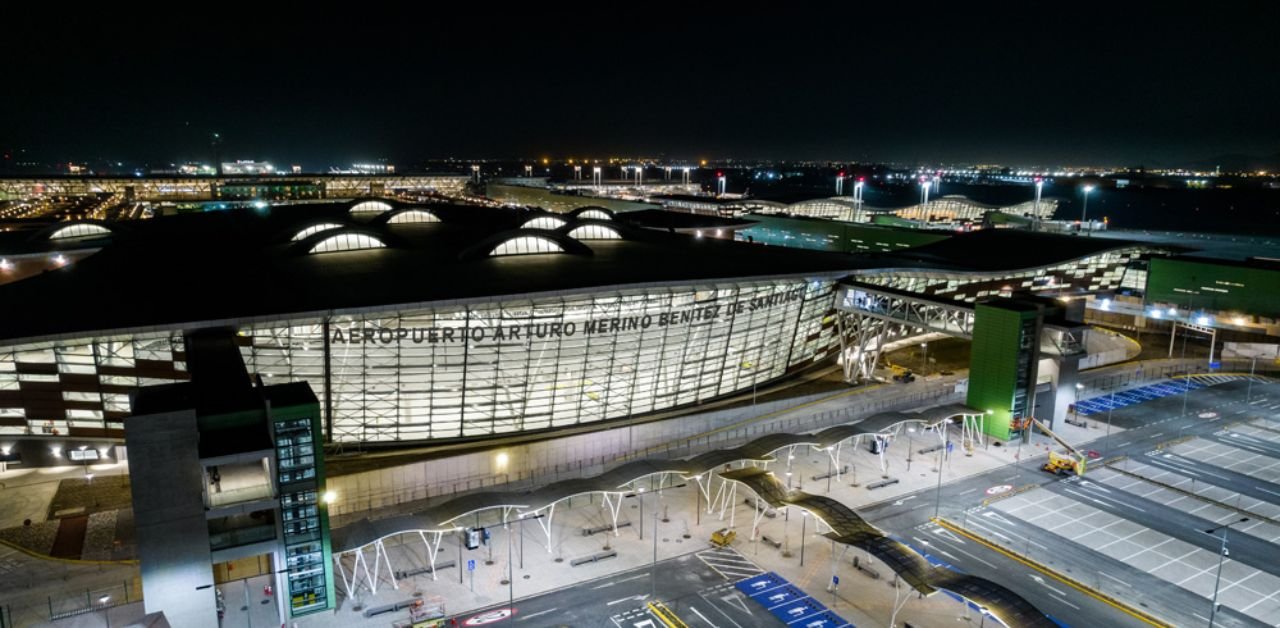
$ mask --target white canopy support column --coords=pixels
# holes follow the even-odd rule
[[[365,578],[368,584],[371,593],[376,595],[377,583],[375,576],[376,572],[376,565],[375,572],[371,573],[368,566],[367,559],[364,554],[364,547],[361,547],[356,550],[357,555],[356,560],[353,566],[353,581],[358,575],[359,569],[363,567]]]
[[[755,498],[755,513],[753,516],[753,521],[750,540],[754,541],[757,537],[758,527],[760,522],[765,515],[768,508],[769,507],[761,508],[761,500],[758,494]]]
[[[619,536],[618,525],[618,519],[623,497],[623,493],[617,493],[603,492],[602,507],[609,513],[615,537]]]
[[[706,504],[706,514],[712,514],[713,510],[713,500],[710,492],[710,488],[714,478],[714,473],[709,471],[705,473],[696,475],[689,478],[694,480],[698,490],[700,491]]]
[[[722,522],[727,510],[730,516],[730,527],[734,527],[736,508],[734,508],[734,503],[736,499],[736,491],[738,482],[722,481],[721,486],[717,493],[718,505],[720,510],[719,514],[719,518]]]
[[[844,441],[840,441],[833,446],[829,446],[824,449],[832,463],[832,468],[835,474],[834,478],[838,483],[841,479],[842,474],[841,470],[840,457],[842,446]]]
[[[352,579],[347,577],[346,571],[343,567],[342,562],[342,557],[347,553],[341,553],[333,554],[333,559],[339,573],[345,589],[347,598],[350,599],[354,595]],[[355,575],[353,566],[353,579]]]
[[[985,418],[985,414],[966,414],[962,416],[962,428],[961,441],[962,445],[966,450],[966,455],[971,456],[975,447],[985,445],[984,422]]]
[[[443,535],[442,531],[434,531],[429,534],[433,535],[434,541],[428,541],[425,531],[418,530],[418,532],[426,548],[432,576],[432,580],[438,580],[436,569],[436,561]]]
[[[554,503],[546,508],[546,513],[545,517],[534,518],[546,536],[547,542],[547,549],[548,553],[552,553],[552,529],[553,517],[556,504]],[[544,525],[543,519],[546,520]],[[536,513],[539,511],[532,511]]]
[[[398,583],[395,577],[391,563],[382,540],[375,541],[375,563],[374,576],[377,577],[378,573],[379,556],[382,563],[386,566],[389,576],[394,589],[398,590]]]

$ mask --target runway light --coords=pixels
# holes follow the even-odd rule
[[[325,504],[331,504],[335,502],[337,498],[335,491],[328,490],[323,495],[323,500]]]

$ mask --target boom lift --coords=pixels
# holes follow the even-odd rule
[[[1066,455],[1053,450],[1049,450],[1049,459],[1040,469],[1058,475],[1074,474],[1081,477],[1085,474],[1087,465],[1087,457],[1052,431],[1045,425],[1032,417],[1023,417],[1015,421],[1014,428],[1024,432],[1024,438],[1034,426],[1052,439],[1065,450]]]

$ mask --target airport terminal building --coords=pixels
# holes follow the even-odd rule
[[[199,327],[234,327],[249,371],[272,381],[307,381],[322,403],[325,438],[333,442],[381,443],[410,440],[468,438],[597,422],[686,406],[746,390],[824,362],[838,350],[833,313],[835,284],[859,264],[852,257],[694,237],[644,228],[595,209],[564,217],[468,206],[394,206],[380,200],[322,206],[272,208],[271,212],[220,212],[114,225],[105,233],[94,228],[78,246],[89,252],[73,265],[2,286],[8,297],[0,307],[0,428],[9,433],[114,436],[130,413],[129,392],[139,386],[187,380],[182,332]]]
[[[857,255],[756,244],[681,233],[644,212],[616,214],[588,207],[566,214],[454,204],[403,204],[382,199],[200,213],[143,221],[69,224],[0,234],[0,257],[20,262],[0,267],[0,274],[26,273],[0,285],[0,434],[118,439],[137,387],[189,380],[183,334],[199,328],[232,328],[249,371],[272,382],[306,381],[319,400],[325,442],[372,445],[464,439],[565,428],[685,408],[746,391],[840,359],[862,378],[871,364],[869,349],[902,332],[887,328],[874,339],[838,309],[849,282],[917,295],[923,308],[938,302],[964,305],[1017,292],[1055,295],[1102,294],[1146,283],[1145,259],[1157,249],[1129,241],[990,230]],[[23,270],[22,259],[52,266]]]

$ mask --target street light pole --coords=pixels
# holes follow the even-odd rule
[[[808,511],[802,510],[802,532],[801,541],[800,562],[800,566],[804,566],[805,548],[805,541],[807,518]]]
[[[657,548],[657,541],[658,535],[657,530],[658,522],[658,514],[656,509],[653,514],[654,521],[652,533],[653,541],[653,558],[651,570],[651,596],[656,597],[656,570]]]
[[[940,505],[942,481],[942,473],[943,461],[940,456],[938,464],[938,477],[935,501],[935,510],[934,519],[938,518],[940,511]],[[943,432],[943,452],[945,452],[948,443],[947,434],[947,424],[944,422],[942,426]]]
[[[1218,598],[1221,575],[1223,566],[1227,552],[1227,533],[1231,526],[1249,521],[1248,517],[1243,517],[1238,520],[1233,522],[1215,527],[1205,531],[1207,534],[1213,534],[1219,530],[1222,530],[1220,552],[1220,556],[1215,583],[1214,591],[1208,624],[1209,628],[1213,628],[1216,610],[1218,606]]]
[[[1081,224],[1081,228],[1082,232],[1086,228],[1087,214],[1087,204],[1090,192],[1094,189],[1094,185],[1085,185],[1083,188],[1083,200]]]

